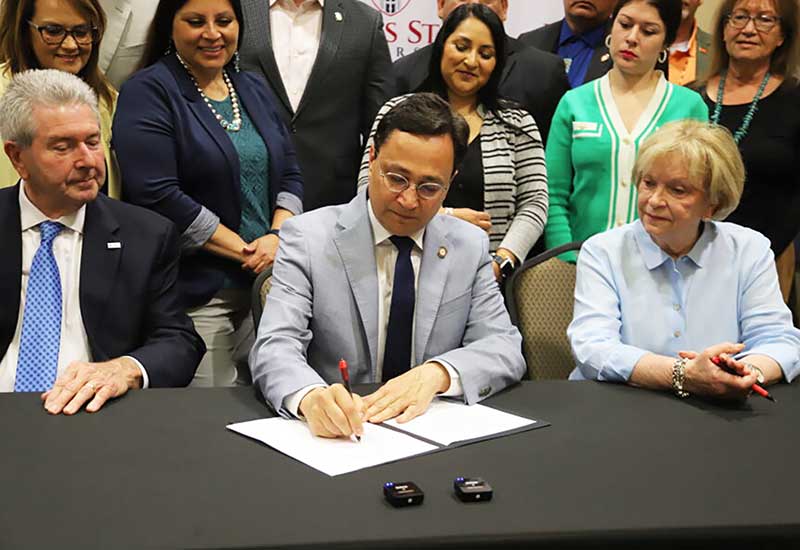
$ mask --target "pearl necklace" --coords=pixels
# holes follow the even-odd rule
[[[220,115],[213,106],[210,100],[202,90],[190,69],[186,63],[176,51],[176,56],[180,63],[186,70],[197,90],[212,113],[223,129],[229,132],[237,132],[241,129],[242,123],[241,112],[237,94],[227,73],[223,68],[223,77],[231,102],[233,114],[233,120],[229,122]]]
[[[767,71],[754,97],[741,125],[734,135],[734,140],[738,145],[747,133],[753,117],[757,111],[758,105],[767,84],[771,76],[770,72]],[[719,120],[722,108],[724,90],[727,71],[723,71],[720,77],[720,81],[717,93],[717,98],[714,111],[711,117],[711,121],[715,124],[719,124]]]

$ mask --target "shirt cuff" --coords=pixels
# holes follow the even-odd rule
[[[276,198],[276,208],[282,208],[291,212],[295,215],[303,214],[303,204],[301,199],[292,193],[285,191],[282,192],[279,192]]]
[[[328,387],[321,384],[311,384],[313,385],[306,386],[295,392],[285,397],[283,403],[284,409],[291,413],[295,418],[304,419],[300,414],[299,409],[300,404],[304,397],[313,390],[320,387]]]
[[[149,378],[146,370],[142,364],[135,358],[131,356],[122,356],[131,360],[132,360],[141,372],[142,376],[142,389],[147,389],[149,386]]]
[[[188,250],[200,248],[209,240],[216,230],[220,222],[219,217],[205,207],[201,207],[199,214],[197,216],[183,233],[180,238],[180,245],[182,250]]]
[[[447,390],[439,395],[445,397],[457,397],[463,395],[463,389],[459,373],[449,364],[437,358],[436,362],[442,365],[447,371],[450,377],[450,384]]]

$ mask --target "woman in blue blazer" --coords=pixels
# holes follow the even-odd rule
[[[301,212],[303,186],[292,143],[273,105],[274,101],[265,81],[255,74],[239,72],[236,50],[244,28],[239,0],[160,0],[150,31],[142,69],[128,80],[121,89],[113,127],[113,140],[125,185],[123,199],[159,212],[174,222],[181,234],[182,254],[178,282],[184,303],[209,351],[195,375],[194,385],[231,385],[249,377],[246,359],[253,337],[248,290],[255,275],[271,265],[278,247],[280,226],[285,219]]]

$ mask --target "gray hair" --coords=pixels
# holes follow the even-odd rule
[[[44,106],[53,107],[67,105],[85,105],[90,107],[99,124],[99,113],[96,93],[82,79],[65,71],[50,69],[46,70],[29,70],[18,73],[13,77],[0,101],[0,137],[5,141],[11,141],[23,148],[30,147],[36,134],[33,112],[35,106]]]

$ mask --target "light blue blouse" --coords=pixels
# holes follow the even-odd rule
[[[654,243],[638,219],[624,226],[593,236],[585,242],[578,257],[574,312],[568,333],[577,365],[569,377],[573,380],[628,381],[639,358],[648,353],[675,356],[682,350],[699,352],[712,345],[724,342],[743,342],[747,348],[739,355],[764,354],[778,362],[787,381],[794,379],[800,371],[800,331],[793,327],[791,313],[782,300],[769,241],[761,233],[727,222],[706,222],[700,238],[688,254],[675,261]]]

